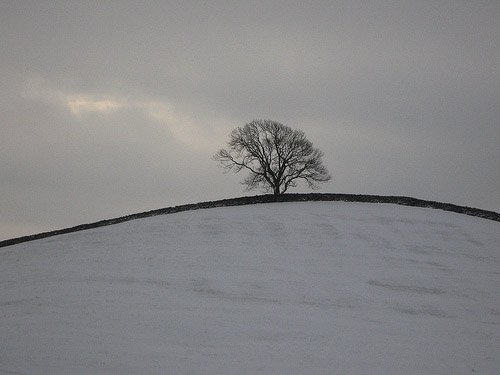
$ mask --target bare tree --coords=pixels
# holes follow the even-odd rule
[[[323,153],[310,142],[302,131],[293,129],[280,123],[269,120],[255,120],[235,129],[229,134],[228,149],[220,149],[214,156],[214,160],[218,161],[222,167],[228,170],[232,170],[237,173],[244,169],[250,174],[241,182],[246,185],[248,190],[254,189],[259,187],[278,195],[285,193],[291,187],[296,187],[298,180],[304,180],[312,190],[317,188],[316,183],[329,181],[331,177],[327,170],[322,164]]]

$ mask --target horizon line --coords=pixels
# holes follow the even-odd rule
[[[0,248],[4,247],[54,236],[107,226],[138,219],[192,210],[266,203],[321,201],[330,201],[395,204],[407,206],[438,209],[500,222],[500,214],[496,212],[470,207],[403,196],[394,196],[336,193],[287,193],[279,195],[265,194],[222,199],[214,201],[209,201],[190,204],[185,204],[146,211],[84,224],[80,224],[75,226],[28,235],[22,236],[0,241]]]

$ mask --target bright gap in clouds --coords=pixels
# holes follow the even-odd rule
[[[188,114],[184,113],[166,100],[160,100],[152,98],[122,98],[118,96],[92,95],[83,93],[75,94],[43,87],[42,88],[39,81],[37,85],[32,85],[25,95],[31,98],[64,107],[69,110],[71,114],[79,119],[87,115],[97,114],[111,116],[121,111],[127,110],[143,114],[152,121],[159,123],[167,128],[176,141],[189,149],[211,152],[217,148],[221,139],[224,139],[230,128],[229,121],[218,121],[209,128],[201,125]],[[140,127],[145,124],[136,124]]]
[[[200,124],[193,116],[179,109],[167,100],[148,97],[139,97],[133,98],[116,95],[109,95],[69,92],[55,88],[44,79],[38,79],[34,78],[25,82],[23,93],[24,97],[56,106],[63,107],[79,120],[88,115],[96,114],[108,116],[112,116],[126,110],[144,115],[152,121],[156,122],[167,128],[176,141],[191,150],[202,151],[211,153],[218,148],[229,132],[234,121],[221,119],[212,122]],[[144,126],[138,122],[137,126]]]
[[[218,131],[207,133],[188,115],[177,110],[170,103],[154,100],[131,100],[108,98],[95,99],[90,97],[80,97],[74,98],[70,95],[65,101],[67,106],[73,115],[80,116],[86,113],[98,113],[112,116],[114,112],[126,109],[143,113],[152,120],[168,128],[171,135],[179,142],[190,149],[201,150],[211,150],[226,130],[218,129]]]
[[[82,97],[77,97],[75,98],[69,98],[67,101],[67,105],[71,112],[75,115],[79,115],[85,112],[95,112],[108,113],[119,109],[124,105],[112,99],[97,100],[92,98]]]

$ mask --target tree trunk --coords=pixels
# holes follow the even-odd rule
[[[281,194],[280,190],[280,186],[278,185],[279,186],[274,186],[273,189],[273,194],[276,196]]]

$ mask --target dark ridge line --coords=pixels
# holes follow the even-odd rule
[[[192,210],[220,207],[238,206],[252,204],[280,202],[325,201],[361,202],[372,203],[388,203],[409,206],[439,209],[500,222],[500,214],[495,212],[470,207],[432,201],[423,200],[411,197],[399,196],[362,195],[354,194],[330,193],[297,193],[295,194],[286,194],[278,196],[270,195],[259,195],[210,201],[193,204],[188,204],[153,210],[124,216],[116,218],[103,220],[92,223],[83,224],[63,229],[51,231],[0,241],[0,247],[10,246],[21,243],[74,232],[116,224],[137,219]]]

